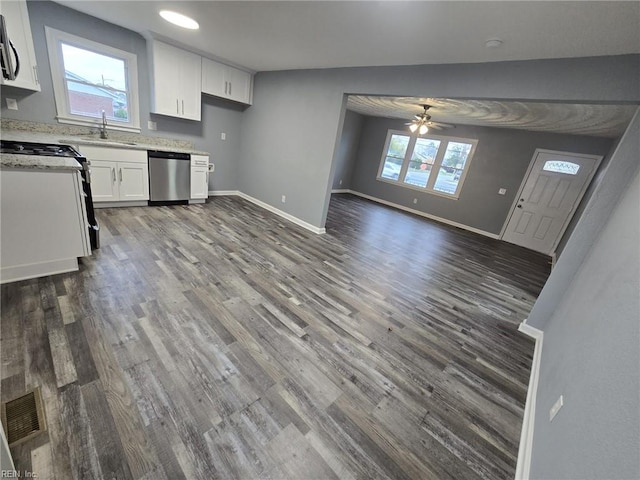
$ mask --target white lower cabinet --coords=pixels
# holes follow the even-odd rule
[[[115,170],[117,162],[93,160],[90,167],[91,175],[91,186],[92,196],[94,203],[106,201],[117,201],[119,197],[117,188],[117,184],[115,180]]]
[[[117,162],[118,175],[119,199],[122,201],[149,200],[149,189],[148,164],[133,163]]]
[[[81,153],[88,158],[90,162],[92,196],[94,203],[113,202],[124,202],[145,201],[149,199],[149,184],[147,152],[142,150],[130,150],[89,146],[81,146]]]
[[[93,160],[91,163],[91,180],[92,196],[94,203],[114,201],[128,201],[149,200],[149,192],[148,169],[147,164],[128,162],[120,162]]]
[[[209,174],[208,165],[209,157],[204,155],[191,155],[191,179],[190,177],[191,191],[190,197],[192,200],[203,199],[208,199],[208,178]]]
[[[77,258],[91,255],[88,224],[80,174],[79,170],[29,169],[18,169],[7,168],[0,170],[0,283],[5,283],[78,270]]]

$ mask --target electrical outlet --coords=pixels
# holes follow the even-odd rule
[[[157,129],[157,122],[149,120],[148,123],[148,129],[151,131],[156,131]]]
[[[281,200],[282,203],[286,203],[286,195],[282,195]]]
[[[563,399],[563,395],[561,395],[551,408],[549,414],[549,421],[551,422],[557,414],[563,405],[564,404]]]
[[[416,198],[413,199],[413,204],[417,204],[418,199]]]
[[[7,108],[10,110],[18,110],[18,107],[16,99],[10,98],[6,98],[6,100]]]
[[[339,185],[342,185],[343,181],[342,179],[340,180],[339,181]]]
[[[501,195],[505,195],[507,191],[505,188],[500,188],[498,192],[500,196]]]
[[[221,135],[221,140],[226,140],[226,133],[222,132]]]

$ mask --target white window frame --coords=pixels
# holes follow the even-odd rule
[[[101,126],[101,120],[94,117],[79,115],[71,113],[65,75],[61,43],[122,60],[125,62],[127,86],[127,93],[129,101],[128,110],[129,122],[112,121],[108,123],[107,129],[140,133],[140,118],[138,92],[137,55],[124,51],[45,26],[45,31],[54,91],[58,122],[67,124],[93,126]]]
[[[420,135],[401,130],[396,130],[390,129],[387,134],[377,175],[377,180],[405,188],[416,190],[454,200],[458,199],[475,153],[478,140],[474,139],[436,135]],[[434,187],[447,147],[450,142],[455,142],[471,144],[471,148],[458,182],[456,192],[452,194],[435,190]],[[426,186],[422,187],[403,182],[415,147],[416,141],[421,138],[432,139],[440,142],[440,143]],[[382,177],[384,167],[390,142],[393,135],[401,135],[409,138],[409,142],[405,154],[399,175],[396,180]]]

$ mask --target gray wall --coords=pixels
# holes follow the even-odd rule
[[[344,94],[355,93],[376,95],[588,102],[640,102],[640,63],[638,54],[625,56],[476,64],[357,68],[270,72],[259,73],[255,78],[254,105],[244,113],[240,168],[240,190],[318,227],[324,226],[335,169],[334,154],[338,149],[344,114]],[[287,204],[280,204],[281,194],[287,194]]]
[[[56,111],[44,29],[45,25],[116,48],[136,54],[138,63],[141,133],[150,136],[167,137],[191,141],[197,149],[210,152],[217,171],[210,178],[210,189],[223,190],[234,190],[238,188],[238,177],[237,166],[239,162],[241,125],[243,112],[247,107],[203,95],[202,122],[196,122],[158,115],[150,114],[150,81],[145,38],[136,33],[48,1],[28,1],[28,7],[38,66],[38,72],[42,90],[33,93],[12,87],[1,87],[1,116],[6,118],[56,124]],[[13,111],[6,108],[6,97],[18,99],[19,111]],[[157,121],[158,131],[148,131],[147,120]],[[220,139],[220,132],[225,132],[227,136],[225,142]]]
[[[342,132],[335,162],[336,163],[332,188],[335,189],[350,189],[352,182],[352,176],[361,136],[362,128],[365,117],[353,111],[347,110],[345,114]]]
[[[640,347],[640,173],[635,178],[605,223],[604,227],[545,325],[539,388],[537,392],[536,417],[531,472],[531,479],[640,479],[640,383],[639,379]],[[549,422],[548,412],[560,394],[564,394],[564,405],[553,421]],[[639,155],[636,136],[636,161]],[[562,268],[563,257],[556,268]]]
[[[520,131],[512,129],[479,127],[458,125],[454,128],[434,133],[438,135],[477,139],[478,144],[463,187],[457,200],[396,185],[376,179],[388,130],[392,129],[408,132],[405,121],[385,118],[365,117],[351,185],[353,190],[494,234],[499,234],[530,163],[536,148],[602,155],[608,154],[613,142],[609,139],[582,136]],[[500,188],[506,188],[507,192],[505,196],[497,194]],[[417,204],[412,203],[415,197]]]

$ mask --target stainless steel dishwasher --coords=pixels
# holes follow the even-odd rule
[[[150,196],[149,205],[187,204],[190,197],[190,154],[173,152],[157,151],[148,151],[149,176]]]

